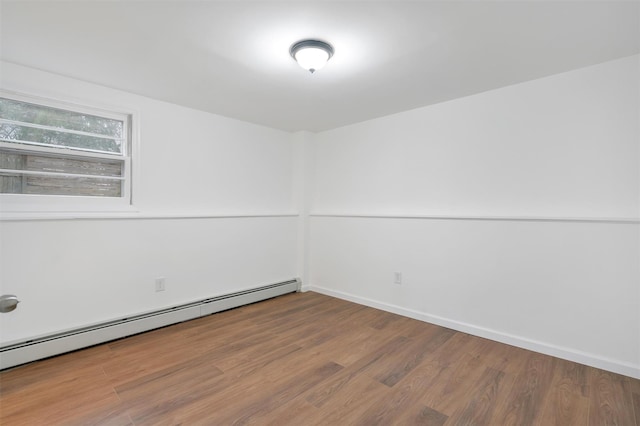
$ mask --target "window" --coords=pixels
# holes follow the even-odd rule
[[[5,201],[10,200],[28,203],[37,198],[40,205],[44,199],[59,206],[60,200],[79,199],[101,200],[111,199],[121,203],[130,204],[130,115],[120,114],[19,96],[0,94],[0,193]],[[98,201],[98,205],[104,205],[104,201]]]

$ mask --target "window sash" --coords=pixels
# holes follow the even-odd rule
[[[2,186],[2,190],[7,194],[11,194],[33,196],[61,196],[115,198],[121,198],[123,190],[122,185],[122,181],[116,181],[94,176],[87,177],[77,176],[64,176],[58,175],[54,177],[50,176],[34,175],[29,174],[20,176],[5,176],[5,173],[0,172],[0,177],[6,177],[7,179],[0,180]]]
[[[22,134],[18,137],[11,137],[11,135],[6,135],[0,136],[0,140],[9,143],[60,148],[90,152],[105,153],[110,153],[118,155],[123,155],[125,138],[66,129],[51,126],[32,123],[25,123],[17,121],[0,118],[0,131],[5,132],[19,129]],[[98,147],[87,147],[86,144],[98,144]],[[120,122],[124,130],[126,130],[125,122]],[[47,138],[53,141],[47,143]]]
[[[0,118],[0,124],[4,123],[9,124],[17,125],[23,127],[27,127],[58,132],[65,133],[80,135],[99,138],[104,139],[109,139],[121,141],[125,141],[123,137],[112,136],[96,133],[80,131],[71,129],[67,129],[53,126],[39,124],[8,119]]]
[[[120,152],[116,152],[78,147],[0,138],[0,153],[24,156],[16,167],[8,162],[0,165],[0,182],[4,176],[5,187],[0,190],[4,210],[13,211],[7,200],[16,207],[26,205],[45,205],[40,203],[35,203],[35,197],[46,203],[68,202],[72,199],[100,200],[120,200],[117,205],[131,205],[131,161],[129,154],[131,147],[131,115],[115,113],[17,94],[0,91],[0,97],[24,103],[51,108],[78,114],[118,121],[122,123],[122,136],[119,127],[117,134],[108,135],[5,118],[0,118],[0,124],[19,126],[47,131],[111,140],[117,144]],[[28,156],[51,157],[54,163],[58,159],[69,159],[69,163],[80,162],[66,169],[53,166],[48,170],[44,167],[28,170],[22,169],[22,162],[26,163]],[[38,158],[38,162],[46,165],[42,158]],[[20,180],[24,189],[19,192]],[[114,167],[119,168],[118,172],[114,172]],[[44,188],[42,192],[37,192],[39,188]],[[103,172],[101,164],[107,169]],[[61,205],[57,210],[64,209]],[[100,201],[99,206],[105,205]],[[86,166],[88,170],[81,170]]]
[[[46,176],[57,177],[74,177],[91,179],[102,180],[115,180],[124,181],[125,177],[118,176],[100,175],[83,174],[71,173],[51,172],[39,171],[25,170],[15,169],[8,169],[0,168],[0,175],[13,175],[11,176],[20,175]]]
[[[25,142],[24,143],[6,142],[0,139],[0,150],[5,151],[12,151],[16,153],[42,153],[51,154],[58,157],[89,158],[111,160],[122,160],[128,158],[120,154],[113,153],[95,152],[90,150],[80,149],[71,149],[67,147],[53,147],[49,145]]]
[[[42,130],[47,130],[65,133],[76,134],[105,139],[120,140],[121,153],[94,150],[87,148],[78,148],[46,144],[41,144],[37,142],[23,141],[19,141],[19,144],[48,147],[52,147],[55,149],[72,149],[75,151],[80,151],[101,153],[111,155],[118,155],[126,158],[130,156],[132,135],[131,126],[131,113],[120,113],[94,107],[82,106],[77,104],[34,96],[0,89],[0,98],[3,98],[33,105],[63,110],[74,113],[92,116],[122,122],[122,138],[90,132],[86,132],[70,129],[61,128],[53,126],[44,126],[49,128]],[[26,125],[29,127],[37,128],[42,125],[4,118],[0,118],[0,124],[5,121],[7,124]],[[18,141],[4,139],[0,139],[0,141],[18,145]]]
[[[126,137],[123,124],[127,114],[119,114],[87,107],[33,97],[1,90],[0,95],[6,102],[0,102],[0,106],[4,106],[6,112],[2,115],[4,119],[36,124],[46,116],[46,123],[39,123],[45,125],[50,125],[56,129],[82,131],[87,131],[87,126],[94,129],[97,134],[108,136]]]

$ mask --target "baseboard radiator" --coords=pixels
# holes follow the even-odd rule
[[[210,298],[142,314],[119,319],[49,335],[19,343],[0,347],[0,370],[117,339],[173,324],[178,323],[271,298],[300,290],[300,281],[295,279],[247,290]]]

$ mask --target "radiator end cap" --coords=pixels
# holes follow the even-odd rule
[[[0,298],[0,313],[7,313],[12,311],[16,309],[19,302],[17,296],[13,295],[2,295]]]

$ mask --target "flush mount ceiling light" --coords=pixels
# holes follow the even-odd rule
[[[334,51],[332,46],[327,43],[322,41],[309,39],[300,41],[292,45],[290,49],[290,54],[298,63],[301,67],[313,73],[324,66],[333,55]]]

